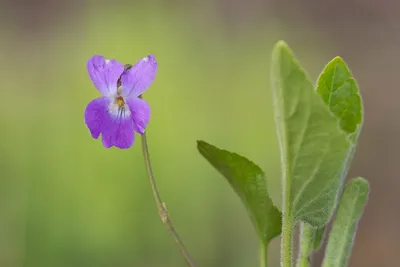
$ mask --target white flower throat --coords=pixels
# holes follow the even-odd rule
[[[110,96],[110,98],[109,113],[116,117],[123,118],[125,118],[131,115],[130,109],[129,108],[126,103],[124,97],[121,95],[122,91],[122,89],[120,85],[117,90],[117,93]]]

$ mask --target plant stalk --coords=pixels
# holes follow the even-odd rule
[[[293,231],[294,227],[293,222],[291,209],[290,188],[291,187],[290,182],[287,178],[288,174],[286,170],[283,176],[284,181],[283,192],[284,190],[283,199],[282,222],[281,245],[281,267],[292,267],[292,247]],[[285,165],[285,170],[287,168]]]
[[[154,176],[151,164],[149,152],[147,143],[146,132],[142,136],[142,148],[144,159],[146,166],[149,181],[151,185],[153,196],[157,206],[158,210],[159,217],[170,233],[178,247],[184,259],[189,267],[196,267],[196,266],[184,244],[176,230],[168,213],[166,205],[162,200],[159,193]]]
[[[281,267],[292,267],[292,243],[293,231],[294,227],[292,224],[292,220],[290,215],[288,214],[284,214],[283,217],[282,233],[281,252],[282,256],[281,263]]]
[[[268,265],[268,245],[265,245],[263,241],[260,241],[260,267],[267,267]]]

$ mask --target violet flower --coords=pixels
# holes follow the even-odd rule
[[[140,60],[133,66],[129,69],[125,70],[124,65],[113,59],[108,60],[99,55],[94,55],[87,63],[87,67],[89,75],[93,83],[102,96],[91,101],[87,106],[85,112],[85,122],[89,129],[93,138],[97,139],[102,133],[102,142],[105,148],[109,148],[113,146],[123,149],[131,147],[134,141],[134,131],[140,134],[143,134],[150,118],[150,108],[148,103],[139,97],[150,85],[153,81],[155,77],[157,69],[157,63],[154,56],[150,55]]]

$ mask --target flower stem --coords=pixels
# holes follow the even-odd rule
[[[150,159],[147,142],[146,133],[142,134],[142,149],[144,158],[146,165],[148,177],[150,182],[154,199],[158,208],[159,217],[164,224],[167,228],[180,250],[181,253],[186,262],[189,267],[196,267],[189,254],[183,242],[175,229],[171,219],[168,214],[167,208],[165,204],[162,200],[159,193],[155,180],[151,164]]]
[[[265,245],[263,241],[261,241],[260,244],[260,267],[267,267],[268,265],[268,245]]]

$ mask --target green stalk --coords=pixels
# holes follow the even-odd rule
[[[268,265],[268,245],[265,245],[263,241],[260,241],[260,267],[267,267]]]
[[[173,224],[171,219],[168,214],[167,208],[165,204],[162,200],[159,193],[154,176],[151,164],[149,152],[147,143],[146,132],[142,136],[142,148],[144,159],[146,165],[149,181],[151,185],[153,196],[157,206],[160,219],[164,224],[170,233],[178,247],[184,259],[189,267],[196,267],[196,266],[184,244],[176,230]]]
[[[289,171],[287,170],[287,166],[282,166],[284,167],[283,178],[283,184],[284,182],[283,189],[284,192],[283,197],[283,210],[282,214],[283,218],[282,225],[281,250],[281,267],[292,267],[292,253],[293,233],[294,225],[291,212],[291,203],[290,194],[291,190],[290,179],[288,179],[289,175]],[[286,162],[283,159],[282,162]]]
[[[285,207],[285,211],[283,215],[282,235],[281,242],[281,266],[284,267],[292,267],[292,245],[293,241],[292,241],[294,225],[291,217],[289,213],[285,212],[287,211],[289,210],[288,207]]]

